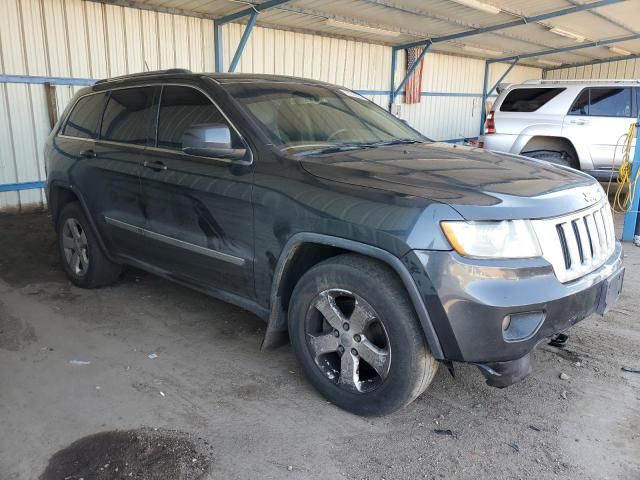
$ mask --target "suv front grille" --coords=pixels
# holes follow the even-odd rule
[[[608,202],[604,200],[587,209],[565,216],[548,219],[531,221],[540,242],[544,258],[550,262],[559,281],[564,283],[581,277],[597,269],[611,256],[615,249],[615,237],[613,220]]]

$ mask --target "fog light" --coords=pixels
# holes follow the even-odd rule
[[[503,320],[503,339],[507,342],[515,342],[528,340],[535,335],[542,324],[546,314],[542,311],[536,311],[534,312],[517,313],[506,316]]]

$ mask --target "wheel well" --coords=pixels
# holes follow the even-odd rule
[[[51,189],[49,201],[50,203],[49,207],[54,226],[57,226],[58,217],[64,206],[68,204],[79,200],[76,194],[71,189],[64,187],[58,186]]]
[[[546,150],[560,152],[566,152],[575,162],[579,164],[579,158],[577,152],[572,143],[569,139],[563,137],[545,136],[535,136],[530,139],[522,150],[521,154],[527,154],[525,153],[541,150]]]
[[[348,250],[332,246],[315,243],[303,243],[297,247],[290,258],[286,262],[280,282],[278,286],[277,295],[281,305],[282,311],[287,312],[293,291],[299,279],[311,268],[322,261],[335,256],[345,253],[356,253]]]

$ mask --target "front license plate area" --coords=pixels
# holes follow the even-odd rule
[[[623,267],[615,273],[604,282],[602,290],[601,297],[597,310],[597,314],[604,315],[609,309],[609,307],[613,305],[617,300],[621,292],[624,278],[625,269]]]

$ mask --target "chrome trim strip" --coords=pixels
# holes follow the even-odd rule
[[[236,265],[241,266],[246,263],[245,259],[207,248],[168,236],[140,227],[109,217],[104,216],[105,221],[110,225],[130,231],[146,237],[154,239],[173,246],[187,250]]]

